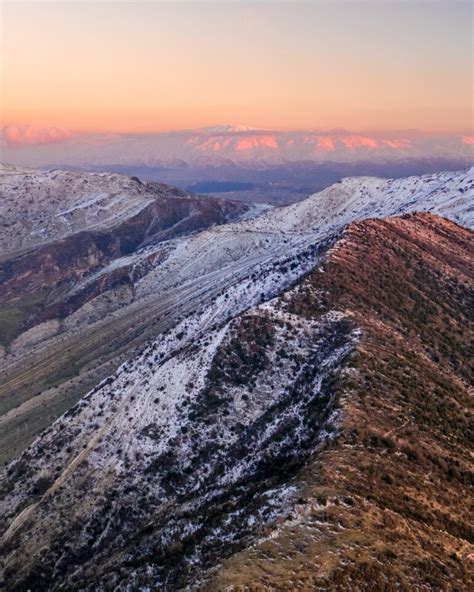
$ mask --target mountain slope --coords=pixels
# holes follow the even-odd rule
[[[112,173],[87,173],[56,170],[41,171],[0,164],[0,211],[3,231],[0,235],[0,251],[3,258],[76,234],[82,231],[101,232],[128,226],[136,227],[136,233],[149,242],[155,238],[156,232],[173,229],[169,236],[205,227],[203,223],[188,223],[187,216],[201,215],[204,221],[208,218],[208,223],[221,223],[232,218],[232,208],[238,211],[233,215],[246,213],[249,207],[227,201],[209,200],[167,185]],[[212,220],[213,210],[224,209],[221,219]],[[186,221],[179,230],[172,228],[182,220]],[[207,208],[206,212],[200,212],[200,208]]]
[[[0,333],[0,341],[6,346],[19,334],[44,320],[66,316],[94,297],[106,290],[125,283],[133,287],[133,271],[138,277],[145,269],[126,270],[107,278],[106,286],[96,285],[94,289],[67,301],[68,291],[80,281],[118,259],[154,245],[155,249],[144,258],[144,268],[166,256],[166,250],[155,246],[171,239],[193,233],[213,225],[228,222],[249,213],[252,208],[236,202],[203,198],[168,186],[114,174],[93,174],[52,171],[41,172],[2,165],[0,172],[1,209],[4,231],[0,235],[0,247],[3,259],[0,265],[0,304],[7,305],[12,301],[13,319],[3,318],[5,328]]]
[[[277,286],[279,270],[249,276],[217,296],[211,305],[190,315],[173,330],[148,345],[139,357],[123,366],[60,419],[9,467],[2,497],[6,589],[123,589],[150,586],[165,590],[190,589],[310,590],[317,586],[323,589],[467,589],[471,575],[463,559],[471,551],[464,505],[467,494],[467,422],[470,336],[462,329],[469,326],[473,292],[471,260],[473,241],[472,232],[427,213],[398,218],[357,222],[304,255],[313,270],[300,280],[301,270],[293,268],[296,284],[274,300],[251,306]]]
[[[395,215],[408,211],[427,211],[441,215],[467,227],[474,226],[474,211],[472,207],[472,199],[474,195],[474,167],[462,171],[437,173],[429,175],[408,177],[400,179],[385,179],[373,177],[353,177],[347,178],[300,202],[284,208],[275,209],[254,221],[251,226],[258,229],[278,227],[289,231],[314,230],[338,227],[357,219]]]
[[[96,223],[78,233],[74,227],[71,234],[32,249],[21,255],[10,257],[0,265],[0,304],[6,304],[14,300],[16,307],[26,293],[29,298],[36,296],[30,318],[26,318],[16,330],[20,333],[48,318],[63,317],[73,312],[83,304],[107,289],[111,289],[117,282],[133,284],[133,276],[129,278],[131,272],[119,274],[119,278],[108,276],[106,286],[97,286],[93,292],[87,291],[79,298],[68,300],[68,291],[83,279],[111,264],[117,269],[116,259],[128,256],[153,245],[154,249],[144,257],[145,269],[136,269],[135,277],[145,273],[147,266],[166,257],[167,248],[160,248],[160,244],[175,238],[193,233],[216,224],[221,224],[244,215],[250,209],[239,203],[214,200],[188,195],[173,195],[173,188],[169,188],[154,197],[153,201],[145,202],[141,210],[122,220],[115,219],[113,227],[94,230]],[[3,337],[8,344],[8,334]]]
[[[171,187],[114,174],[93,174],[56,171],[38,171],[2,165],[0,169],[1,256],[0,267],[0,459],[11,457],[82,395],[136,351],[129,342],[145,340],[151,328],[141,330],[135,314],[129,314],[124,328],[110,318],[111,313],[124,308],[134,300],[134,284],[154,265],[158,265],[168,254],[167,242],[212,226],[248,216],[259,210],[236,202],[203,198]],[[92,277],[105,267],[110,268],[95,281]],[[86,277],[89,281],[82,289],[77,287]],[[117,342],[115,347],[111,332],[116,334]]]
[[[311,460],[294,481],[299,497],[292,511],[261,542],[231,557],[211,573],[202,590],[238,589],[301,590],[471,590],[474,576],[471,560],[473,549],[472,515],[468,508],[472,464],[469,460],[472,396],[472,357],[474,281],[472,267],[473,233],[431,215],[415,215],[380,221],[365,221],[351,225],[327,256],[324,266],[309,275],[297,297],[290,297],[289,311],[313,319],[333,307],[344,311],[363,333],[334,389],[343,402],[338,434],[333,445]]]
[[[474,169],[393,180],[369,178],[347,179],[293,206],[242,213],[241,205],[174,194],[172,188],[160,189],[158,198],[153,184],[142,185],[132,179],[112,174],[110,195],[117,192],[117,183],[138,187],[138,191],[154,195],[155,201],[141,202],[141,211],[120,222],[118,213],[114,227],[83,231],[38,247],[27,256],[16,256],[3,264],[2,299],[2,328],[7,332],[5,354],[0,361],[0,416],[2,458],[10,458],[23,449],[39,432],[121,364],[139,353],[145,341],[173,327],[189,314],[206,308],[220,292],[253,276],[258,279],[266,275],[273,279],[263,291],[265,299],[274,296],[314,265],[313,255],[301,256],[330,238],[346,224],[365,217],[394,215],[413,210],[435,211],[465,225],[472,224],[472,199],[474,195]],[[52,173],[35,172],[34,187],[50,186]],[[235,223],[212,225],[243,214],[247,218]],[[89,179],[88,174],[62,173],[68,179]],[[104,184],[108,175],[90,176]],[[48,199],[47,191],[40,199],[41,203]],[[242,300],[249,307],[255,300]],[[65,199],[72,204],[75,199],[69,195]],[[15,201],[15,191],[8,200]]]

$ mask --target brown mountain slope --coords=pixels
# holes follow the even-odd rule
[[[341,397],[343,410],[340,435],[331,446],[316,456],[295,478],[300,500],[291,513],[259,543],[230,557],[206,578],[202,590],[361,590],[374,591],[403,590],[472,590],[472,516],[469,512],[470,478],[469,446],[472,426],[472,392],[467,385],[472,376],[472,323],[473,299],[472,256],[474,244],[472,232],[430,214],[416,214],[392,219],[364,221],[352,224],[329,252],[324,266],[310,274],[302,283],[300,291],[283,296],[289,311],[312,319],[333,308],[349,313],[362,330],[362,337],[346,369],[333,387]]]

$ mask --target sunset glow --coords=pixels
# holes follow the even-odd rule
[[[472,49],[471,30],[472,6],[470,2],[207,2],[2,2],[1,6],[2,79],[1,84],[1,122],[6,140],[13,144],[59,142],[79,132],[150,133],[178,129],[192,129],[230,121],[270,129],[349,129],[363,135],[350,135],[342,140],[349,149],[357,146],[376,147],[366,130],[417,130],[463,133],[467,145],[472,137]],[[263,143],[267,148],[277,147],[270,134],[256,139],[242,139],[238,150],[247,150],[251,142]],[[319,136],[314,145],[318,151],[333,151],[332,139]],[[387,140],[386,146],[402,149],[410,144],[402,138]],[[223,145],[213,142],[212,151],[219,152]]]

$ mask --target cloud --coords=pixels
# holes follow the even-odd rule
[[[25,145],[46,144],[62,142],[69,139],[73,136],[72,132],[64,129],[52,126],[46,127],[42,127],[30,125],[19,125],[11,124],[3,127],[2,132],[3,137],[8,145]]]
[[[463,143],[467,145],[474,145],[474,136],[463,136]]]

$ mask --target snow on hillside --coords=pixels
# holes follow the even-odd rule
[[[323,387],[323,381],[337,369],[360,335],[341,313],[330,312],[317,321],[307,321],[287,312],[284,298],[247,308],[272,293],[272,270],[258,278],[252,278],[218,296],[204,311],[190,316],[169,333],[149,344],[138,358],[122,366],[113,378],[107,379],[45,432],[13,466],[13,471],[27,461],[27,472],[4,500],[2,511],[14,518],[4,535],[4,543],[25,535],[25,523],[36,532],[22,541],[28,548],[47,548],[62,531],[74,555],[87,541],[92,528],[103,532],[95,544],[91,563],[101,559],[121,523],[117,544],[136,533],[141,543],[129,551],[129,559],[143,556],[158,545],[165,553],[186,536],[201,540],[187,564],[198,566],[215,545],[234,545],[251,527],[271,522],[288,507],[293,489],[272,479],[279,456],[286,458],[298,449],[298,463],[332,435],[338,417]],[[210,509],[219,507],[227,499],[237,508],[209,530],[207,526]],[[141,538],[140,532],[147,524],[152,510],[161,526],[151,540]],[[244,355],[256,365],[239,369],[233,358],[236,340],[247,351]],[[25,506],[31,489],[46,487],[42,503]],[[93,488],[78,497],[89,475],[95,474]],[[69,513],[67,530],[80,529],[72,539],[64,529],[63,514]],[[161,567],[152,575],[157,586],[163,585]],[[124,517],[120,509],[128,499],[131,511]],[[250,494],[253,501],[242,512],[240,505]],[[70,512],[71,499],[75,499],[74,510]],[[137,495],[144,502],[137,505]]]
[[[98,228],[108,228],[137,213],[153,200],[154,196],[145,186],[127,176],[109,173],[88,173],[53,170],[47,171],[30,170],[6,165],[0,165],[0,217],[2,221],[2,231],[0,235],[0,252],[4,254],[20,249],[51,241],[85,229]]]
[[[465,225],[473,224],[474,169],[394,181],[371,178],[346,179],[298,204],[261,213],[258,218],[215,227],[167,243],[168,255],[134,283],[135,302],[149,302],[151,306],[171,295],[178,323],[173,329],[149,341],[138,356],[124,364],[44,432],[9,468],[9,493],[4,497],[2,511],[7,518],[3,542],[17,544],[10,557],[11,565],[24,561],[63,573],[77,560],[80,574],[112,562],[125,560],[137,568],[127,572],[128,585],[143,568],[158,588],[183,565],[168,566],[167,561],[179,549],[187,570],[198,570],[223,545],[233,545],[286,511],[293,493],[286,473],[283,486],[275,477],[280,463],[301,462],[332,436],[339,420],[325,385],[361,336],[347,315],[334,309],[314,319],[289,313],[285,298],[301,289],[293,283],[316,266],[348,222],[368,217],[383,217],[418,210],[437,212]],[[131,256],[137,260],[150,254],[152,246]],[[104,589],[118,585],[102,573]],[[147,564],[146,556],[160,552],[160,560]],[[190,541],[191,556],[182,551],[182,541]],[[67,540],[67,549],[53,547],[56,540]],[[133,305],[115,314],[129,314]],[[130,264],[130,256],[120,262]]]
[[[251,227],[256,230],[271,230],[276,228],[287,231],[313,230],[317,232],[342,226],[354,220],[372,217],[385,217],[411,211],[427,211],[444,216],[462,225],[469,227],[474,227],[474,166],[469,169],[455,172],[444,172],[435,174],[397,179],[384,179],[372,177],[362,177],[346,178],[303,201],[284,208],[276,209],[251,223]]]
[[[474,167],[467,171],[396,180],[385,180],[372,178],[346,179],[298,204],[265,212],[258,218],[212,228],[192,236],[170,241],[167,245],[170,251],[168,257],[135,283],[135,300],[175,295],[176,309],[183,311],[183,319],[174,332],[190,344],[210,327],[218,326],[260,302],[274,297],[317,264],[320,253],[334,240],[344,225],[356,219],[399,214],[408,211],[427,210],[446,215],[454,220],[468,225],[472,224],[472,199],[474,195]],[[130,258],[125,258],[122,263],[128,265]],[[112,265],[119,266],[122,260],[117,260]],[[132,257],[140,258],[140,253]]]
[[[0,168],[0,251],[3,255],[53,241],[84,230],[107,230],[133,217],[154,201],[161,198],[192,200],[197,199],[194,195],[171,186],[149,181],[142,182],[138,178],[114,173],[89,173],[54,170],[45,171],[25,169],[2,164]],[[261,207],[240,206],[247,217],[257,215],[262,211]]]
[[[149,297],[158,298],[166,294],[174,296],[180,308],[182,294],[196,293],[206,303],[206,293],[241,281],[251,274],[261,276],[262,270],[284,258],[296,258],[298,254],[332,236],[352,221],[369,217],[384,217],[411,211],[429,211],[443,215],[458,223],[473,226],[474,168],[468,170],[394,180],[371,178],[348,178],[292,206],[271,209],[254,218],[210,228],[202,232],[166,242],[166,260],[161,258],[148,272],[137,279],[134,287],[136,300]],[[157,248],[152,246],[127,257],[115,260],[112,264],[73,288],[71,293],[79,291],[90,282],[113,270],[132,263],[137,266]],[[281,274],[275,293],[289,285],[285,274]]]
[[[385,217],[413,211],[427,211],[444,216],[462,225],[470,227],[474,226],[474,167],[468,170],[394,180],[371,178],[348,178],[296,204],[285,207],[272,209],[253,219],[215,227],[177,242],[172,246],[170,255],[164,263],[153,270],[138,283],[137,292],[143,294],[157,289],[166,290],[209,274],[215,274],[219,278],[245,274],[259,265],[286,255],[293,255],[313,244],[330,236],[352,221],[372,217]]]

